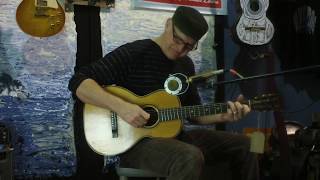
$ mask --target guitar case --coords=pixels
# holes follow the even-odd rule
[[[270,43],[274,32],[273,26],[266,16],[266,12],[269,5],[269,0],[240,0],[241,9],[243,14],[240,17],[238,22],[232,30],[232,36],[234,40],[239,46],[239,52],[234,61],[234,68],[241,74],[246,77],[275,72],[277,69],[279,64],[277,60],[276,55]],[[280,149],[280,165],[282,169],[280,176],[280,180],[292,180],[292,171],[290,161],[288,138],[284,123],[284,119],[281,113],[275,111],[273,114],[275,119],[275,123],[281,144]],[[239,83],[240,91],[248,98],[253,97],[259,93],[274,93],[278,92],[275,77],[267,78],[248,81]]]
[[[232,32],[232,36],[233,40],[239,47],[239,52],[235,58],[233,67],[242,75],[246,77],[264,74],[268,73],[275,72],[279,63],[276,57],[276,55],[271,45],[271,38],[273,34],[273,26],[269,24],[269,34],[266,32],[268,28],[267,27],[263,30],[261,30],[261,36],[267,36],[260,39],[254,38],[259,32],[255,33],[257,27],[261,27],[260,22],[266,21],[264,22],[272,23],[268,20],[262,20],[266,18],[266,12],[268,5],[268,0],[242,0],[240,1],[243,13],[238,19],[238,23],[233,25]],[[245,81],[238,84],[240,88],[245,97],[250,98],[257,96],[258,94],[273,93],[277,91],[276,87],[272,78],[264,78],[255,80]],[[252,10],[248,10],[248,7],[251,7],[250,3],[255,3],[260,7],[255,12]],[[257,2],[250,2],[252,1],[259,1]],[[249,31],[251,27],[253,30]],[[250,11],[246,13],[245,11]],[[248,24],[249,20],[251,22]]]

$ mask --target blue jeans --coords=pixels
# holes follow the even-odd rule
[[[223,131],[219,131],[204,129],[197,129],[183,132],[176,138],[146,138],[142,140],[126,152],[120,155],[120,163],[121,167],[129,167],[150,170],[162,174],[167,175],[168,180],[196,180],[200,179],[204,165],[212,165],[223,162],[228,161],[231,169],[233,178],[239,180],[259,180],[258,160],[254,153],[249,152],[250,146],[250,139],[244,135],[233,134]]]

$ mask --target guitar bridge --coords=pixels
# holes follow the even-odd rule
[[[245,30],[250,30],[248,31],[255,32],[253,31],[257,32],[266,30],[266,28],[264,27],[245,27]]]
[[[117,138],[118,136],[118,122],[117,115],[116,113],[112,111],[111,114],[111,124],[112,134],[112,138]]]

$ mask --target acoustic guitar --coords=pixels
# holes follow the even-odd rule
[[[274,33],[274,29],[273,25],[270,20],[266,17],[266,12],[268,8],[269,4],[269,0],[240,0],[240,4],[243,12],[237,24],[236,29],[237,35],[240,40],[244,43],[251,45],[262,45],[268,43],[272,38]]]
[[[16,11],[16,20],[18,25],[23,32],[32,36],[39,37],[47,37],[52,36],[58,33],[63,29],[65,22],[65,14],[63,9],[60,5],[56,0],[23,0],[19,5]]]
[[[163,90],[156,91],[144,96],[138,96],[124,88],[117,86],[109,86],[104,89],[112,94],[117,96],[129,102],[137,104],[150,114],[150,118],[147,123],[143,128],[136,128],[130,125],[119,117],[115,112],[89,104],[85,104],[84,109],[84,131],[86,139],[90,147],[97,153],[103,155],[116,155],[125,152],[140,140],[145,137],[154,137],[171,138],[177,136],[183,125],[182,119],[187,118],[196,117],[227,112],[228,106],[226,103],[218,103],[203,105],[187,106],[181,107],[179,97],[168,94]],[[269,110],[278,108],[279,103],[279,98],[273,94],[266,94],[255,98],[244,103],[248,104],[253,110]]]

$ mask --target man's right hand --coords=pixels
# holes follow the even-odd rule
[[[137,128],[143,127],[147,122],[150,117],[150,114],[146,112],[139,106],[138,105],[126,102],[122,108],[118,111],[118,115],[125,121],[131,125]]]
[[[147,112],[145,112],[142,108],[135,104],[130,103],[104,90],[95,80],[91,79],[86,79],[80,84],[76,91],[77,96],[82,102],[90,104],[117,112],[120,117],[131,125],[135,127],[143,127],[146,123],[150,116]]]

